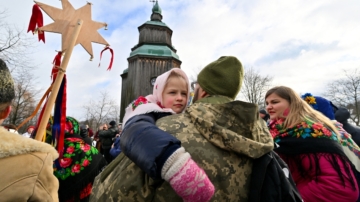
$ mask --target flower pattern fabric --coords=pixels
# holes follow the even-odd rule
[[[359,159],[360,157],[360,149],[358,145],[352,140],[351,135],[344,130],[341,123],[337,122],[335,122],[335,126],[336,126],[341,135],[341,139],[340,141],[341,145],[348,147]]]
[[[77,138],[65,138],[65,147],[66,149],[64,153],[63,158],[59,159],[58,163],[54,163],[54,175],[60,179],[64,180],[71,176],[78,174],[88,166],[90,165],[92,160],[92,156],[98,154],[98,150],[85,143],[83,139]]]
[[[138,106],[143,104],[150,103],[145,97],[141,96],[139,96],[136,100],[132,102],[132,110],[134,111]]]
[[[337,141],[339,141],[335,133],[327,128],[321,123],[313,123],[307,120],[300,123],[294,127],[290,128],[288,128],[284,127],[284,119],[277,119],[279,120],[274,120],[269,126],[271,135],[276,143],[280,142],[282,138],[288,137],[305,138],[326,138],[331,139]]]

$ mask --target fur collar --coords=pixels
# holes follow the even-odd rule
[[[36,152],[49,153],[52,155],[53,159],[54,160],[58,158],[58,154],[56,150],[50,145],[30,138],[24,137],[20,135],[12,133],[8,131],[3,127],[0,127],[0,159],[3,158],[18,155],[31,153]]]

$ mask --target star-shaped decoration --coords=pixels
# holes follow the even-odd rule
[[[58,33],[62,34],[62,51],[65,52],[69,45],[70,39],[74,30],[75,26],[79,19],[83,20],[83,24],[77,39],[75,45],[81,44],[86,51],[93,57],[93,52],[91,42],[99,43],[100,44],[109,45],[103,37],[99,34],[97,30],[108,25],[105,23],[93,21],[91,18],[91,3],[88,3],[84,6],[76,10],[74,8],[68,0],[61,0],[62,6],[63,9],[56,8],[39,2],[35,2],[54,22],[38,29],[44,31]]]

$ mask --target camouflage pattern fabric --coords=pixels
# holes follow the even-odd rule
[[[168,132],[173,135],[181,141],[183,146],[191,155],[195,162],[204,169],[215,187],[215,194],[211,201],[247,201],[252,167],[252,159],[259,157],[273,149],[273,140],[264,121],[259,118],[258,109],[256,105],[239,101],[235,101],[221,104],[208,104],[226,102],[229,100],[215,95],[204,100],[200,100],[186,109],[185,113],[165,117],[157,121],[157,126],[161,129]],[[91,201],[133,201],[137,202],[148,201],[163,202],[168,201],[175,202],[183,200],[173,191],[168,182],[160,181],[155,182],[151,179],[126,157],[122,154],[117,157],[102,174],[97,177],[94,183],[92,194]]]

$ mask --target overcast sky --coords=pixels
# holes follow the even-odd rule
[[[187,74],[192,74],[212,61],[224,55],[232,55],[238,57],[245,67],[252,67],[260,71],[264,75],[274,76],[273,84],[289,86],[299,93],[311,92],[316,95],[321,95],[329,82],[344,76],[343,70],[352,70],[360,67],[360,1],[356,0],[290,0],[275,1],[261,0],[244,1],[234,0],[160,0],[159,4],[162,10],[163,20],[173,31],[172,41],[182,62],[181,68],[185,70]],[[107,30],[98,30],[115,51],[113,70],[106,71],[110,56],[109,52],[104,52],[101,67],[98,67],[100,52],[105,46],[93,44],[94,60],[89,62],[90,57],[80,45],[76,46],[70,60],[67,71],[68,83],[68,91],[67,114],[80,120],[84,119],[84,111],[81,107],[91,99],[96,99],[101,91],[109,91],[113,99],[120,103],[121,89],[121,79],[120,75],[128,66],[127,59],[133,46],[138,43],[138,27],[150,19],[151,11],[153,4],[147,0],[92,0],[92,19],[96,21],[105,22],[109,25]],[[59,34],[46,33],[46,44],[36,42],[36,47],[32,54],[34,63],[39,65],[36,71],[38,86],[45,90],[50,84],[51,63],[56,53],[61,48],[61,38]],[[33,1],[27,0],[13,0],[11,1],[0,1],[0,8],[7,8],[8,20],[26,32],[31,14]],[[61,0],[38,0],[43,3],[61,8]],[[76,9],[84,5],[87,1],[69,0]],[[53,22],[43,11],[45,25]],[[34,42],[38,38],[33,36]]]

